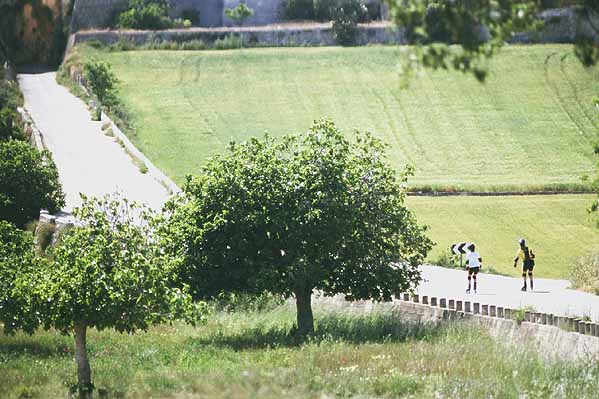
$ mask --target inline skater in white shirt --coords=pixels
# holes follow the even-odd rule
[[[475,251],[475,245],[471,244],[468,248],[470,252],[468,254],[466,258],[466,265],[468,272],[468,287],[466,293],[471,293],[471,280],[474,279],[474,293],[477,293],[477,275],[480,270],[482,266],[482,259],[479,253]]]

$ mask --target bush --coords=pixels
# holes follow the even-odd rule
[[[0,219],[9,221],[20,227],[24,226],[28,221],[38,218],[41,209],[46,209],[52,213],[58,211],[64,204],[64,195],[59,180],[58,172],[49,152],[40,152],[25,142],[14,140],[6,142],[0,142]]]
[[[89,61],[84,64],[84,76],[89,88],[97,97],[101,104],[110,108],[117,104],[116,87],[118,80],[112,71],[110,65],[104,62],[96,61]]]
[[[242,37],[235,35],[231,34],[226,36],[222,39],[217,39],[214,43],[213,47],[218,50],[237,49],[243,47],[243,41]]]
[[[0,80],[0,108],[9,108],[15,110],[22,104],[23,100],[17,84],[13,82]]]
[[[244,3],[239,3],[236,7],[232,8],[227,8],[225,11],[225,15],[232,20],[238,25],[242,25],[245,20],[250,17],[254,15],[254,11]]]
[[[21,128],[17,125],[18,116],[16,112],[11,109],[9,107],[0,109],[0,141],[6,141],[14,139],[24,140],[25,136]]]
[[[570,280],[574,289],[578,289],[598,295],[599,295],[599,252],[597,252],[581,258],[575,263],[570,272]]]
[[[130,0],[127,9],[118,15],[116,25],[120,28],[154,30],[167,29],[173,27],[173,22],[168,15],[168,6],[166,2],[161,0]]]
[[[333,34],[337,43],[344,46],[349,46],[354,45],[357,43],[359,32],[357,24],[366,13],[366,7],[358,0],[341,0],[334,14],[332,29],[333,29]]]
[[[186,9],[181,12],[181,17],[184,21],[186,20],[190,21],[191,26],[195,26],[199,25],[200,19],[200,13],[198,10],[192,9]]]

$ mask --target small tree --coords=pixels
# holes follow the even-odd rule
[[[0,141],[7,141],[13,139],[25,140],[25,136],[22,130],[16,122],[18,119],[17,113],[10,108],[6,107],[7,108],[0,108]]]
[[[97,97],[102,105],[109,107],[116,105],[117,101],[117,88],[118,80],[116,77],[109,64],[101,61],[89,61],[84,64],[84,76],[88,86]]]
[[[64,204],[64,195],[59,180],[58,172],[49,152],[40,152],[23,141],[11,140],[6,142],[0,142],[0,219],[9,221],[20,227],[24,226],[27,222],[37,218],[41,209],[46,209],[52,212],[59,210]]]
[[[225,15],[235,22],[238,25],[243,25],[244,21],[248,18],[254,15],[254,11],[244,3],[239,3],[236,7],[232,8],[227,8],[225,11]]]
[[[412,170],[408,168],[398,176],[386,161],[384,144],[369,134],[356,133],[356,140],[350,143],[331,122],[322,121],[314,124],[306,134],[287,136],[279,141],[271,138],[253,139],[241,145],[231,144],[228,156],[210,160],[198,177],[189,177],[184,188],[184,196],[166,205],[171,214],[161,234],[166,249],[185,256],[181,270],[197,296],[214,296],[223,291],[268,292],[296,297],[298,334],[304,335],[313,331],[311,297],[315,288],[327,295],[342,294],[349,300],[367,299],[390,300],[395,292],[407,290],[420,280],[418,267],[433,244],[424,234],[426,229],[418,225],[413,215],[404,205],[404,185]]]
[[[39,297],[36,293],[40,286],[38,278],[42,275],[41,271],[46,269],[47,260],[35,257],[33,250],[33,242],[31,234],[20,230],[10,223],[0,220],[0,321],[3,325],[4,333],[11,334],[20,329],[32,334],[41,322],[41,316],[37,310],[40,308]]]
[[[83,198],[83,205],[73,212],[80,224],[66,233],[60,245],[53,250],[55,265],[50,269],[43,289],[44,301],[47,305],[43,313],[45,328],[55,328],[64,333],[74,333],[75,340],[78,384],[80,390],[86,392],[92,388],[91,370],[87,354],[86,333],[89,328],[104,329],[111,328],[121,332],[133,333],[138,330],[145,330],[151,325],[182,317],[192,323],[199,320],[201,305],[194,305],[185,289],[174,288],[171,283],[174,279],[172,272],[176,259],[163,255],[153,238],[152,215],[148,210],[128,201],[106,196],[102,199]]]

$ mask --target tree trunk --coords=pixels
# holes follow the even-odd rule
[[[312,289],[304,289],[300,290],[296,290],[295,294],[296,298],[297,318],[297,333],[300,337],[304,337],[314,332],[314,325],[312,309],[311,305],[311,301]]]
[[[79,392],[84,395],[91,392],[91,370],[87,354],[86,343],[86,332],[87,326],[83,323],[79,323],[75,325],[75,344],[77,368],[77,377]]]

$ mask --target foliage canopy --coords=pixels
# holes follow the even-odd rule
[[[61,187],[56,166],[52,160],[51,154],[47,151],[40,152],[24,141],[16,140],[12,140],[5,142],[0,142],[0,219],[9,221],[21,228],[29,221],[37,218],[41,209],[46,209],[52,213],[58,211],[64,204],[64,194]]]
[[[418,267],[433,244],[425,235],[426,228],[418,225],[413,215],[404,205],[404,186],[412,170],[408,168],[398,176],[385,158],[385,145],[370,134],[357,132],[355,142],[348,141],[332,122],[318,121],[305,134],[284,136],[280,141],[267,136],[262,140],[254,138],[243,144],[231,143],[228,155],[210,160],[198,176],[188,177],[183,196],[170,202],[166,208],[170,213],[161,235],[163,244],[173,253],[184,256],[180,272],[190,284],[197,297],[215,296],[222,292],[267,292],[296,297],[298,309],[298,328],[301,336],[314,330],[310,301],[313,290],[319,290],[327,295],[344,294],[350,300],[365,299],[390,300],[395,292],[408,289],[420,280]]]

